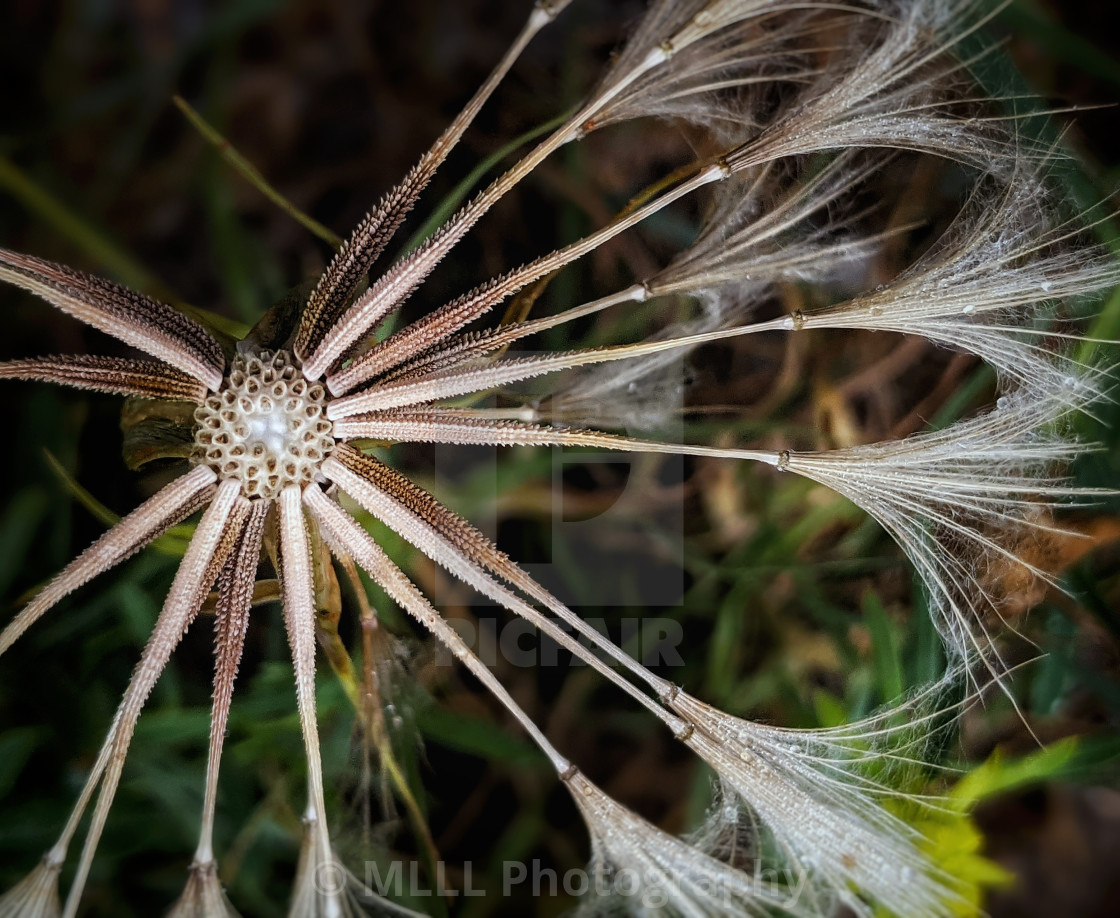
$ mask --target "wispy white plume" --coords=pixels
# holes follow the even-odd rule
[[[950,916],[961,899],[952,878],[938,871],[919,847],[920,835],[882,806],[882,797],[902,794],[883,778],[884,765],[905,756],[922,722],[896,725],[900,716],[908,721],[921,708],[911,702],[877,717],[836,730],[806,731],[775,729],[728,715],[683,693],[677,693],[665,701],[696,728],[684,741],[714,769],[730,799],[741,799],[757,817],[777,847],[782,861],[788,860],[824,898],[838,902],[860,915],[872,915],[871,901],[900,916]]]
[[[841,304],[797,314],[786,322],[788,328],[858,328],[918,335],[977,355],[998,371],[1006,387],[1021,387],[1042,397],[1094,384],[1094,371],[1076,363],[1063,345],[1061,326],[1056,327],[1048,304],[1081,298],[1120,284],[1120,262],[1097,247],[1071,244],[1083,230],[1076,221],[1059,222],[1054,216],[1043,181],[1027,166],[1020,166],[1013,182],[994,193],[977,191],[936,246],[892,283]]]
[[[27,876],[0,897],[0,918],[59,918],[61,911],[59,892],[59,876],[62,866],[61,861],[47,857],[42,860]]]
[[[1051,575],[1033,566],[1023,555],[1024,547],[1055,528],[1050,513],[1059,506],[1094,493],[1075,489],[1056,477],[1056,470],[1085,449],[1055,431],[1069,407],[1061,397],[1034,401],[1029,395],[1003,396],[998,406],[972,419],[900,440],[823,452],[784,452],[777,466],[835,489],[869,513],[894,537],[916,569],[929,594],[932,614],[951,654],[960,659],[998,658],[993,642],[982,629],[983,619],[1000,611],[999,579],[994,572],[1011,567],[1047,581]]]
[[[715,208],[695,242],[644,283],[652,295],[738,289],[744,297],[758,296],[768,285],[790,279],[818,283],[827,281],[838,268],[868,257],[874,251],[879,240],[855,235],[850,226],[859,215],[843,205],[870,175],[884,166],[881,158],[845,152],[815,174],[786,178],[774,164],[736,177],[720,187]],[[835,211],[849,214],[843,221],[831,217]]]
[[[689,349],[681,348],[659,352],[617,364],[605,364],[578,371],[549,387],[550,395],[539,406],[537,415],[555,422],[640,430],[660,429],[677,418],[673,416],[683,408],[689,370],[685,363]],[[686,321],[672,324],[646,339],[666,341],[683,336],[711,332],[739,322],[743,314],[753,304],[737,296],[712,294],[698,298],[699,315]]]
[[[288,916],[292,918],[366,918],[369,914],[403,916],[407,918],[427,918],[422,914],[401,906],[374,893],[347,869],[330,845],[319,819],[309,812],[304,819],[305,827]]]
[[[664,10],[652,10],[643,29],[632,38],[597,91],[610,99],[582,126],[585,131],[622,121],[649,116],[676,118],[696,123],[725,143],[740,143],[760,127],[759,115],[790,94],[791,85],[809,82],[820,73],[814,59],[822,52],[820,33],[836,32],[835,23],[811,15],[789,15],[790,9],[811,4],[752,2],[748,3],[662,4]],[[774,11],[785,5],[787,15],[774,17]],[[707,6],[687,18],[687,9]]]
[[[870,49],[861,56],[839,55],[835,70],[814,84],[815,90],[773,122],[757,137],[726,157],[733,166],[740,162],[760,164],[786,156],[805,154],[828,149],[885,147],[926,152],[972,164],[984,170],[1002,170],[1002,166],[1026,152],[1013,146],[999,116],[981,116],[946,89],[963,72],[965,64],[950,57],[950,48],[981,25],[974,0],[940,0],[933,2],[886,0],[878,5],[883,21],[864,16],[867,34],[852,40]]]
[[[239,918],[239,914],[229,901],[218,877],[216,864],[212,861],[206,864],[192,864],[187,883],[182,893],[165,918]]]
[[[400,916],[404,918],[429,918],[424,914],[410,909],[383,897],[370,889],[346,867],[330,845],[317,819],[309,813],[304,819],[304,831],[291,901],[288,913],[289,918],[365,918],[370,915],[387,916]]]
[[[817,915],[800,878],[790,875],[788,885],[760,881],[755,877],[698,850],[695,846],[660,830],[608,796],[574,768],[563,777],[587,825],[592,840],[592,862],[589,881],[592,909],[597,903],[596,897],[612,897],[630,914],[650,916],[666,913],[693,918],[739,915],[758,918],[779,913],[797,916]]]

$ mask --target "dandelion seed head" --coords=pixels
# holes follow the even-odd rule
[[[211,396],[195,411],[195,462],[208,465],[222,478],[239,480],[245,496],[275,499],[285,486],[295,483],[305,485],[316,479],[319,465],[333,449],[332,424],[326,415],[327,394],[323,386],[305,379],[289,354],[283,351],[264,351],[257,355],[237,355],[219,391]]]
[[[482,87],[410,172],[362,220],[310,291],[280,301],[235,348],[226,334],[127,288],[37,258],[0,250],[0,277],[145,354],[141,359],[62,354],[0,364],[0,378],[36,379],[159,402],[151,418],[174,422],[149,451],[194,464],[90,546],[0,631],[0,654],[61,599],[205,506],[92,771],[48,859],[0,900],[0,918],[76,918],[141,711],[183,635],[209,607],[215,623],[214,701],[198,847],[184,891],[168,918],[235,918],[214,862],[219,768],[261,562],[271,563],[281,595],[308,773],[305,830],[288,918],[356,918],[374,904],[380,913],[417,914],[378,897],[346,869],[331,842],[316,702],[317,647],[321,646],[345,688],[355,688],[353,660],[338,635],[343,599],[334,564],[349,577],[361,614],[363,679],[354,701],[369,772],[376,747],[389,792],[413,799],[391,759],[401,721],[385,689],[389,668],[373,642],[379,626],[357,569],[447,648],[532,738],[572,794],[592,841],[593,908],[699,917],[892,913],[936,918],[960,913],[968,884],[937,866],[923,825],[896,814],[894,803],[925,813],[926,738],[940,729],[944,693],[978,664],[1002,676],[994,627],[1050,586],[1060,505],[1103,492],[1066,486],[1059,468],[1084,449],[1065,432],[1067,415],[1102,398],[1104,371],[1076,355],[1070,303],[1120,283],[1120,268],[1048,191],[1051,151],[1016,136],[1014,122],[972,85],[966,40],[987,21],[976,0],[862,0],[838,4],[768,0],[657,0],[591,95],[462,208],[433,220],[431,233],[381,273],[377,263],[442,164],[527,45],[569,0],[537,0],[523,30]],[[483,534],[392,465],[362,452],[369,443],[577,447],[761,462],[833,488],[877,520],[899,543],[926,589],[953,666],[944,681],[883,713],[839,728],[794,731],[729,716],[670,685],[553,596]],[[689,362],[701,346],[749,334],[831,329],[911,334],[976,355],[999,373],[999,401],[977,418],[901,440],[817,452],[687,442],[668,425],[693,408]],[[584,663],[654,717],[718,775],[718,799],[700,832],[675,839],[589,782],[377,540],[385,529]],[[394,327],[407,303],[488,211],[565,145],[607,125],[647,116],[684,121],[698,156],[649,186],[606,224]],[[892,264],[914,246],[890,241],[916,225],[872,229],[880,172],[900,149],[955,160],[981,173],[957,220],[910,265]],[[711,196],[695,242],[637,267],[627,287],[543,314],[547,279],[678,202]],[[603,320],[606,341],[648,319],[637,343],[587,345],[574,321],[633,308],[640,316]],[[56,883],[68,849],[90,806],[89,826],[66,902],[60,908]],[[552,329],[569,350],[504,356],[511,345]],[[602,428],[662,429],[666,436],[642,440]],[[866,290],[882,261],[891,262],[891,283]],[[475,328],[515,295],[499,325]],[[528,404],[512,386],[535,380]],[[754,319],[783,301],[793,312]],[[420,818],[418,840],[438,854]]]

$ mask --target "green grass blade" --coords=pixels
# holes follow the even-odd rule
[[[251,185],[278,207],[315,235],[325,241],[337,250],[343,243],[342,238],[298,208],[269,183],[259,171],[243,156],[183,98],[177,95],[173,97],[174,103],[203,138],[215,148],[226,162]]]

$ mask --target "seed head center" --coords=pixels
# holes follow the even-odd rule
[[[195,412],[196,424],[194,462],[207,464],[222,478],[239,480],[245,496],[273,499],[289,484],[305,485],[316,479],[319,466],[333,448],[332,425],[326,414],[327,393],[321,384],[307,381],[286,351],[263,351],[257,354],[236,356],[220,391],[209,396]]]

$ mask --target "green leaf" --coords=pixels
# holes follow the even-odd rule
[[[862,606],[865,622],[871,635],[875,677],[880,699],[884,703],[900,697],[904,691],[903,668],[894,626],[889,619],[878,597],[871,591],[864,594]]]
[[[1070,737],[1027,756],[1008,760],[997,750],[983,763],[962,777],[935,809],[914,811],[905,802],[891,807],[923,835],[921,846],[934,865],[958,881],[961,899],[952,905],[953,914],[964,917],[981,915],[985,889],[1008,885],[1015,877],[982,854],[983,837],[972,816],[976,804],[987,798],[1035,783],[1052,780],[1067,775],[1077,756],[1078,740]],[[886,915],[877,910],[876,915]]]
[[[534,747],[522,740],[509,735],[501,728],[493,724],[452,711],[433,706],[417,713],[417,725],[424,736],[450,748],[472,754],[488,760],[513,764],[528,764],[542,761],[541,755]]]
[[[42,728],[25,727],[8,730],[0,738],[0,800],[7,795],[32,752],[45,732]]]
[[[13,498],[0,519],[0,546],[4,547],[0,555],[0,594],[6,595],[16,573],[21,567],[28,552],[34,545],[33,536],[42,521],[47,505],[46,493],[36,488],[29,488],[19,493]]]
[[[970,807],[987,798],[1032,784],[1058,779],[1068,774],[1076,759],[1079,743],[1078,738],[1070,737],[1024,757],[1007,760],[997,749],[985,762],[968,773],[954,787],[948,797],[963,808]]]

